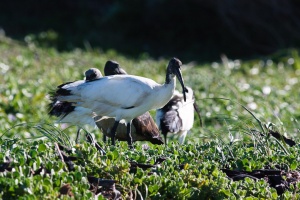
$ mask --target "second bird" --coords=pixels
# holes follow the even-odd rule
[[[182,144],[184,143],[186,135],[193,126],[194,120],[194,106],[195,108],[193,91],[190,87],[186,87],[187,90],[186,95],[186,101],[184,101],[183,95],[176,90],[173,96],[169,102],[162,108],[156,111],[156,122],[163,135],[165,140],[165,144],[167,144],[167,133],[176,134],[179,136],[179,143]]]

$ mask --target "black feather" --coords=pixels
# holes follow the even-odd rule
[[[181,127],[182,127],[182,121],[178,114],[178,112],[174,110],[169,110],[171,111],[166,112],[164,116],[161,120],[160,126],[161,126],[162,133],[169,133],[167,132],[175,133],[179,132]]]
[[[59,117],[62,119],[70,113],[74,111],[76,107],[71,104],[73,103],[67,102],[56,101],[49,104],[49,115]]]
[[[66,102],[58,101],[57,98],[59,96],[66,96],[71,95],[71,91],[66,89],[64,89],[61,87],[74,82],[68,82],[57,86],[57,90],[51,91],[49,93],[51,103],[48,104],[49,115],[52,116],[60,117],[60,119],[62,119],[66,116],[73,111],[74,111],[75,107],[70,102]]]

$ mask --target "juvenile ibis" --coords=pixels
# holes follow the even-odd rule
[[[91,81],[101,78],[102,76],[101,71],[100,73],[99,69],[95,68],[92,68],[88,69],[85,73],[85,80],[87,81]]]
[[[163,140],[160,136],[160,133],[158,128],[154,121],[149,112],[147,112],[137,117],[132,120],[131,130],[131,134],[133,142],[138,141],[149,141],[154,144],[163,144]],[[113,126],[115,119],[106,117],[96,116],[95,118],[96,124],[103,133],[103,138],[105,142],[106,136],[111,137],[111,131],[110,131]],[[105,76],[114,75],[123,75],[127,74],[125,70],[120,67],[119,63],[112,61],[107,61],[104,70]],[[124,120],[121,120],[118,127],[117,126],[116,134],[115,138],[120,141],[127,141],[127,129],[125,123],[120,123]]]
[[[81,80],[67,83],[58,86],[55,92],[55,98],[60,101],[64,101],[72,103],[76,106],[80,106],[92,110],[99,116],[106,116],[115,118],[114,126],[111,129],[112,145],[115,145],[115,138],[116,132],[119,122],[123,119],[127,124],[127,141],[130,148],[132,148],[131,125],[133,119],[152,109],[157,109],[163,107],[171,98],[174,92],[176,84],[176,80],[175,77],[177,77],[182,87],[184,100],[186,100],[185,88],[180,68],[182,64],[180,60],[176,58],[172,58],[169,62],[166,72],[165,84],[159,84],[152,80],[144,77],[131,75],[121,75],[106,76],[96,80],[90,81],[85,81]]]
[[[50,112],[49,110],[49,115],[58,117],[60,118],[56,121],[59,123],[66,123],[70,124],[75,125],[78,127],[76,139],[76,144],[78,141],[79,135],[81,128],[85,125],[89,125],[93,127],[97,127],[95,123],[94,118],[96,115],[91,109],[72,105],[72,103],[58,100],[55,96],[52,96],[51,99],[52,102],[49,104]],[[102,76],[101,72],[97,69],[95,68],[91,68],[85,72],[85,82],[86,82],[101,78]]]
[[[108,61],[107,61],[104,68],[104,72],[105,76],[116,75],[126,75],[127,73],[124,69],[120,67],[119,63],[115,61],[110,60]]]
[[[161,108],[156,111],[156,122],[159,128],[164,136],[165,144],[167,144],[167,134],[170,133],[179,135],[179,143],[182,144],[184,143],[186,135],[193,126],[194,120],[194,108],[195,108],[201,120],[201,118],[195,103],[194,100],[193,90],[190,87],[186,87],[187,91],[186,92],[186,101],[184,101],[184,96],[176,90],[173,95],[170,101],[162,108]]]

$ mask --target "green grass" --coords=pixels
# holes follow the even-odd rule
[[[55,199],[59,194],[59,190],[64,184],[69,184],[76,199],[93,199],[93,193],[89,189],[87,177],[92,176],[104,179],[113,179],[117,181],[116,187],[124,198],[132,194],[141,199],[246,199],[283,199],[300,198],[298,189],[300,184],[293,185],[281,196],[263,180],[255,181],[249,178],[236,182],[232,181],[219,169],[226,168],[251,171],[269,166],[274,169],[278,164],[286,170],[299,170],[299,145],[291,147],[271,137],[254,134],[254,130],[265,134],[270,129],[275,130],[298,142],[300,110],[299,97],[299,89],[300,59],[297,51],[289,50],[281,52],[268,58],[246,61],[239,60],[231,61],[224,57],[219,63],[198,64],[191,61],[183,65],[183,75],[185,83],[194,89],[197,103],[200,109],[204,126],[200,127],[199,120],[195,114],[195,125],[187,137],[185,145],[179,146],[176,137],[170,138],[168,147],[149,144],[149,150],[143,148],[143,143],[135,143],[135,150],[128,150],[126,142],[117,142],[116,148],[101,142],[102,135],[99,130],[87,129],[95,134],[97,140],[108,154],[102,155],[81,137],[81,145],[75,145],[76,126],[64,130],[59,126],[54,126],[55,118],[47,116],[48,93],[61,83],[81,79],[85,70],[91,67],[96,67],[103,71],[103,66],[108,59],[116,60],[125,68],[128,73],[148,77],[163,84],[167,62],[171,58],[152,59],[145,54],[135,59],[125,57],[112,50],[107,52],[95,49],[78,49],[71,52],[58,52],[54,49],[38,47],[32,40],[22,43],[0,36],[0,125],[0,164],[8,161],[8,157],[12,159],[9,171],[0,172],[0,197],[15,199]],[[69,170],[67,164],[59,159],[55,143],[63,144],[72,148],[68,155],[75,157],[73,171]],[[129,161],[152,164],[161,156],[167,159],[156,167],[148,170],[137,169],[135,173],[131,172]],[[40,169],[45,170],[40,174],[33,174]],[[63,199],[75,198],[64,195]],[[99,199],[105,198],[100,195]]]

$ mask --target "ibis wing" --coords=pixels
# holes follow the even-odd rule
[[[77,81],[63,86],[62,89],[68,91],[62,91],[67,94],[67,95],[59,99],[64,101],[81,102],[81,106],[90,108],[90,105],[95,105],[96,103],[103,104],[115,107],[128,108],[139,106],[143,101],[146,98],[153,93],[153,88],[159,84],[149,79],[142,77],[127,75],[120,76],[116,75],[117,76],[112,76],[104,77],[98,80],[91,82]]]

